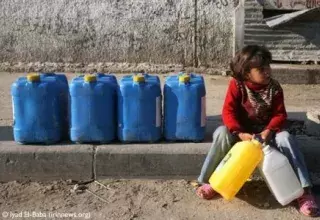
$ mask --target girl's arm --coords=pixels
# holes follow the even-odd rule
[[[237,117],[237,112],[239,104],[239,102],[241,99],[241,94],[237,86],[236,81],[235,79],[231,79],[226,95],[223,107],[222,113],[222,117],[224,125],[228,128],[230,132],[235,133],[239,133],[243,131],[243,129],[241,126]]]

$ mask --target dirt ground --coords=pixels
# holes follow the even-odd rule
[[[277,219],[281,220],[286,219],[309,219],[300,214],[296,209],[294,204],[282,208],[274,199],[263,182],[250,182],[246,184],[233,201],[229,202],[224,200],[218,196],[214,199],[210,201],[201,200],[194,194],[195,188],[186,180],[104,180],[87,184],[87,189],[77,192],[73,191],[74,185],[67,182],[62,181],[47,183],[26,182],[22,183],[13,182],[1,184],[0,191],[0,215],[1,219],[85,219],[104,220],[108,219],[121,220],[139,219],[154,220],[183,220],[192,219],[198,220],[214,219],[229,220],[257,219],[261,220],[266,219]],[[66,217],[70,214],[74,214],[78,217]]]
[[[98,183],[94,182],[87,185],[88,189],[77,192],[72,191],[76,183],[60,181],[47,183],[27,182],[13,182],[0,184],[0,219],[95,219],[99,220],[114,219],[144,219],[148,220],[155,219],[175,220],[194,219],[198,220],[215,219],[227,220],[248,219],[308,219],[298,213],[294,206],[282,207],[276,202],[263,182],[253,182],[246,184],[235,200],[228,202],[219,197],[210,201],[201,200],[195,196],[194,187],[186,180],[105,180]],[[306,111],[310,109],[319,108],[320,102],[320,85],[283,85],[287,110],[299,117],[304,117]],[[219,76],[205,76],[207,95],[207,113],[209,117],[220,115],[221,110],[229,78]],[[11,126],[12,122],[12,114],[10,90],[10,86],[15,79],[23,74],[0,73],[0,127]],[[73,78],[75,74],[68,74],[69,79]],[[68,214],[77,216],[67,218]],[[165,75],[161,76],[162,82]],[[320,195],[320,190],[315,189]]]

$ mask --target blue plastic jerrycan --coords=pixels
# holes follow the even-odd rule
[[[38,143],[51,144],[61,140],[62,126],[63,128],[62,121],[61,107],[59,101],[59,95],[60,87],[55,78],[44,79],[38,74],[28,74],[27,77],[21,77],[13,83],[11,89],[13,112],[13,119],[14,141],[25,144]]]
[[[70,86],[71,106],[71,122],[70,137],[73,142],[91,142],[108,143],[112,141],[116,138],[116,106],[117,86],[117,82],[114,76],[101,74],[88,74],[88,75],[76,77],[72,82]]]
[[[155,142],[161,139],[162,128],[161,124],[162,116],[161,117],[162,99],[160,81],[158,77],[147,74],[133,74],[135,75],[126,76],[121,79],[118,94],[118,138],[124,142]]]
[[[204,80],[202,76],[194,74],[188,74],[180,73],[176,75],[167,77],[164,86],[164,135],[166,140],[173,141],[191,141],[198,142],[203,140],[205,136],[206,120],[206,93]]]

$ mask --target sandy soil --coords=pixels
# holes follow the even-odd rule
[[[154,219],[182,220],[187,219],[205,220],[206,219],[232,220],[255,219],[263,220],[264,219],[309,219],[300,215],[293,204],[286,207],[282,207],[276,202],[263,182],[250,182],[246,184],[233,201],[229,202],[224,200],[218,196],[214,199],[210,201],[201,200],[194,194],[195,188],[186,180],[103,180],[98,183],[94,182],[86,185],[88,188],[77,193],[73,191],[74,185],[63,181],[44,183],[19,183],[15,182],[5,183],[0,185],[0,216],[9,214],[8,218],[1,217],[3,219],[22,219],[95,219],[99,220],[112,219],[116,220],[143,219],[147,220]],[[67,215],[68,213],[77,215],[79,217],[51,218],[54,215]],[[18,217],[18,215],[27,216],[28,213],[36,217],[26,218]]]

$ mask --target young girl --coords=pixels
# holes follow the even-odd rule
[[[303,156],[299,150],[296,139],[286,131],[281,130],[286,120],[287,115],[284,103],[283,91],[279,83],[271,78],[271,72],[270,63],[272,60],[272,55],[266,48],[254,45],[250,45],[245,47],[235,55],[230,65],[231,69],[233,73],[226,96],[223,108],[222,117],[225,126],[220,126],[213,134],[213,143],[204,163],[198,180],[201,185],[197,190],[197,195],[204,199],[210,199],[216,194],[208,183],[210,177],[220,162],[236,142],[241,141],[251,140],[255,135],[259,135],[263,141],[269,142],[275,146],[288,158],[305,190],[304,195],[297,200],[299,205],[300,212],[307,216],[315,216],[319,214],[319,209],[311,192],[312,185],[310,179]]]

